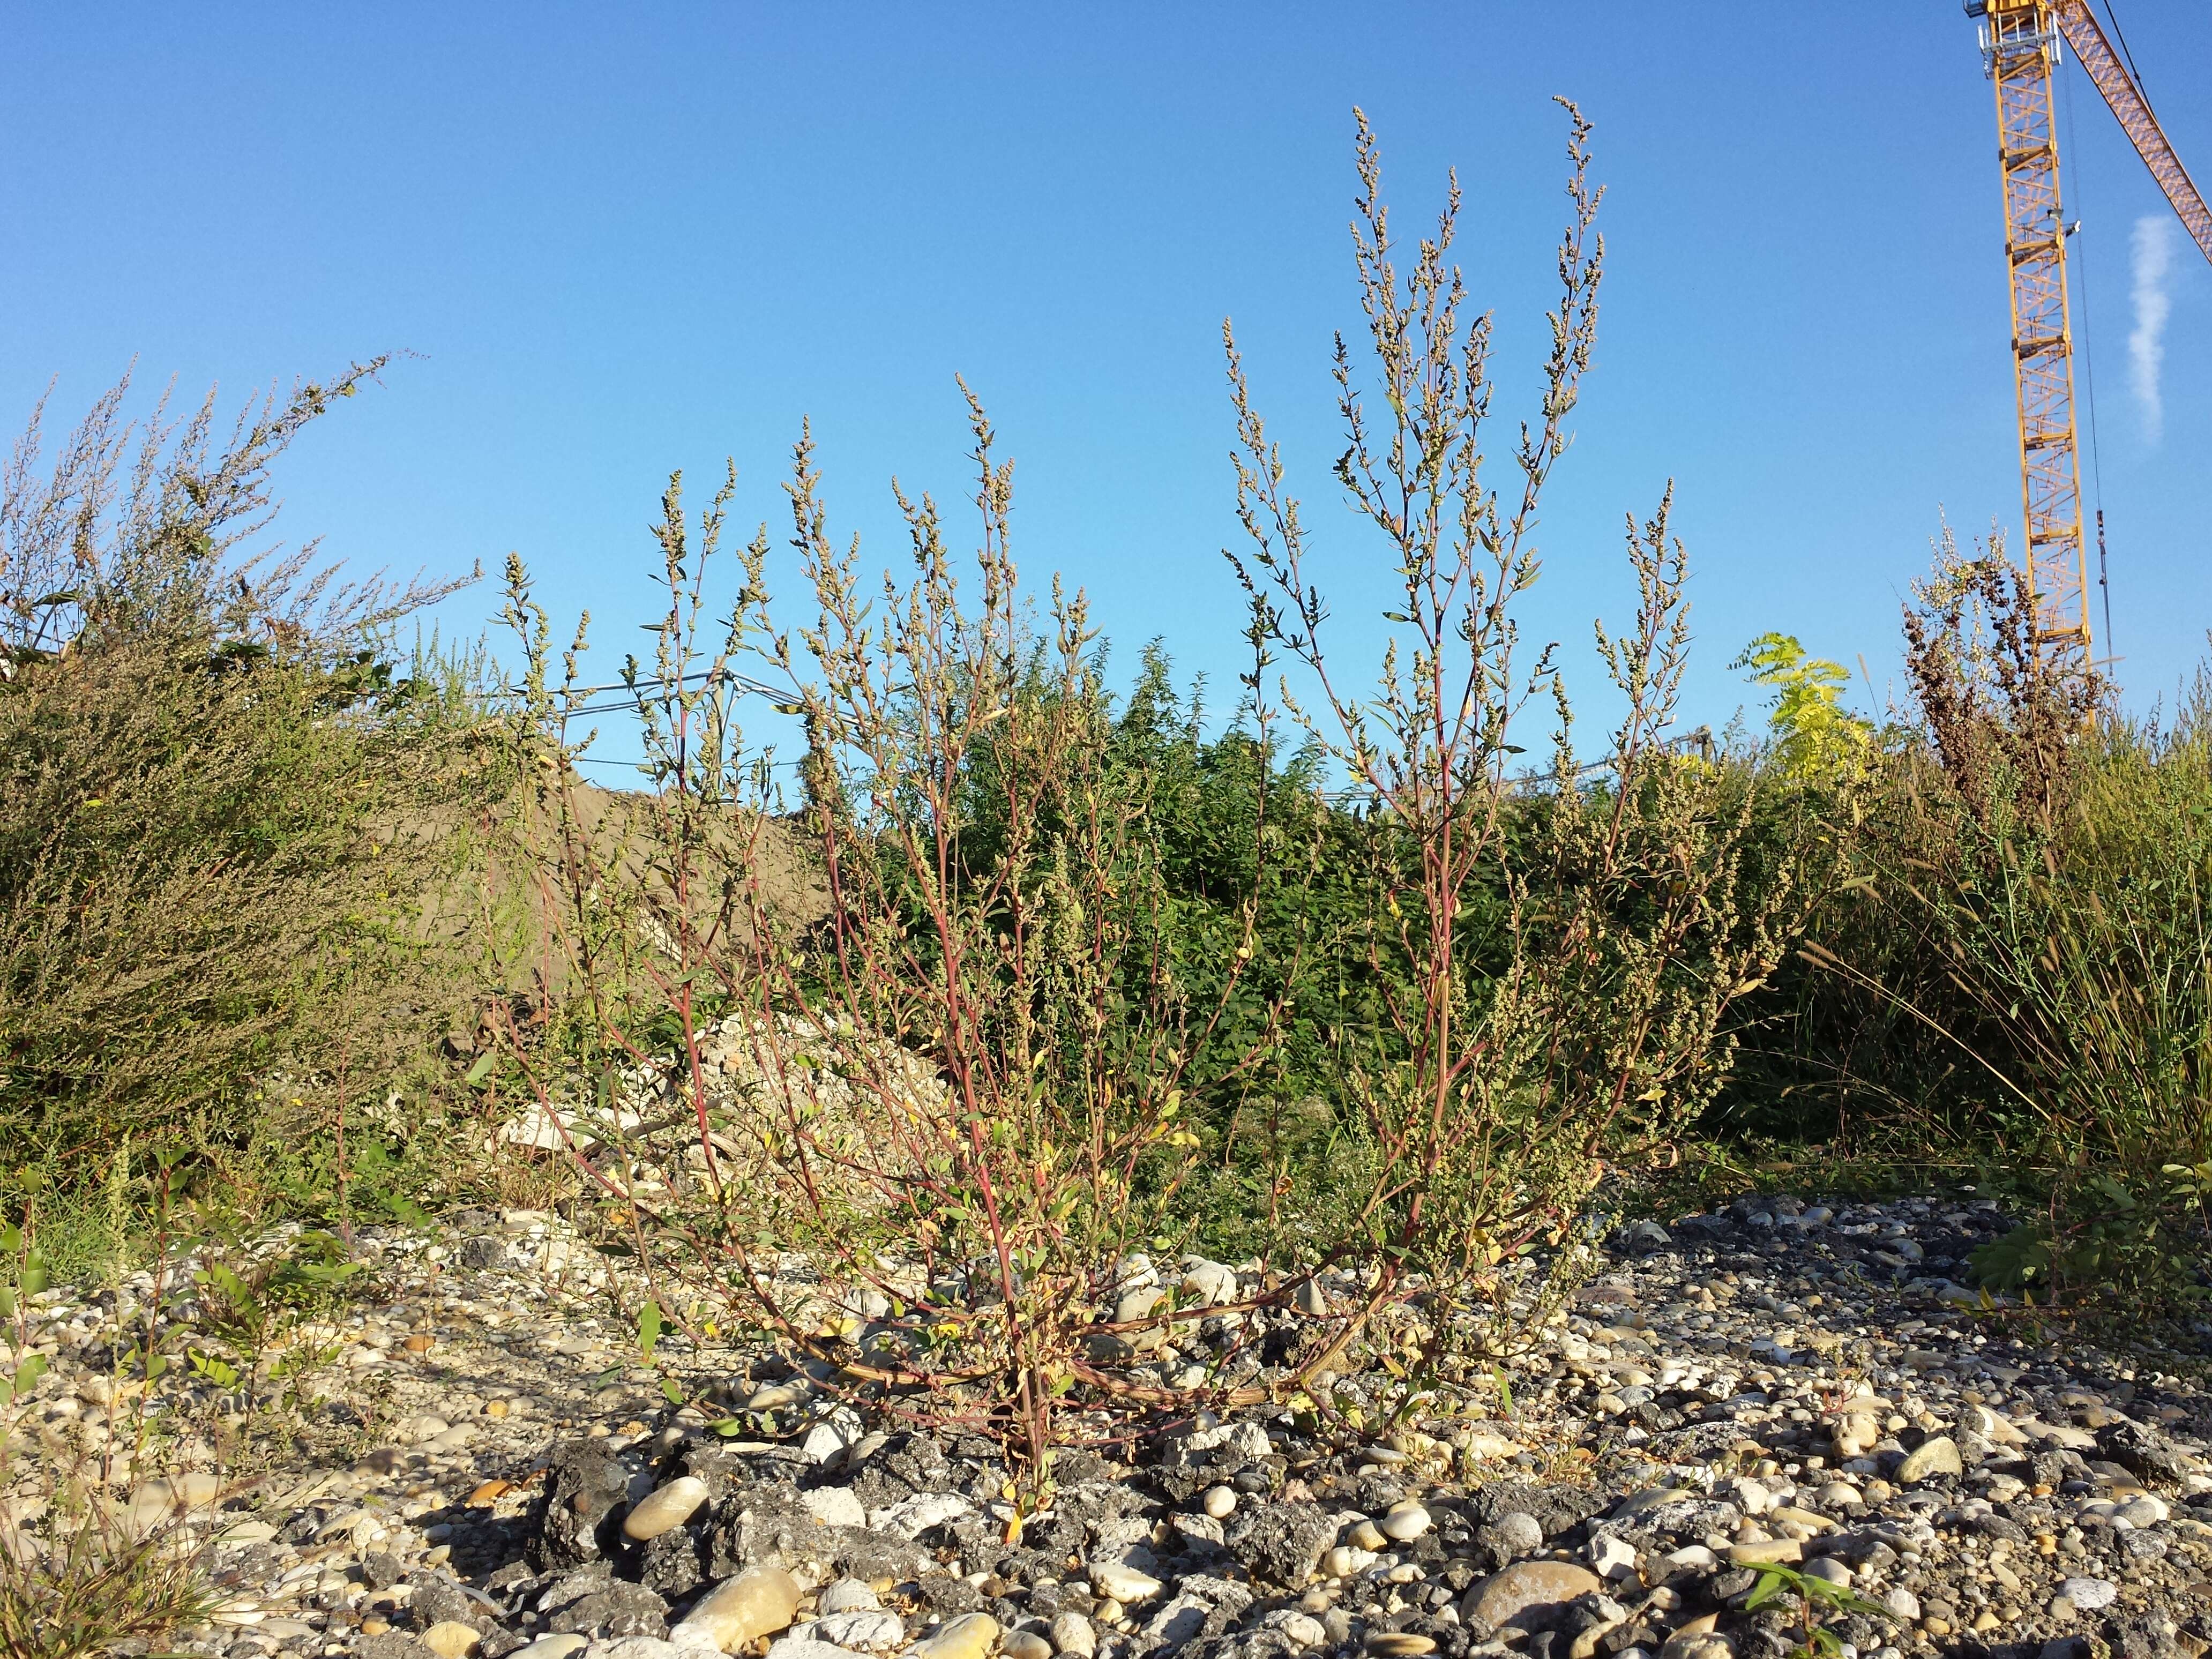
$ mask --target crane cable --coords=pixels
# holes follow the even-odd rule
[[[2148,94],[2143,77],[2136,67],[2112,0],[2104,0],[2104,10],[2111,22],[2112,34],[2118,42],[2130,73],[2134,78],[2138,88],[2143,89],[2146,100]]]
[[[2088,244],[2083,243],[2079,252],[2081,302],[2078,330],[2084,370],[2092,461],[2091,472],[2097,536],[2097,552],[2104,623],[2103,641],[2106,662],[2118,661],[2112,641],[2111,595],[2109,581],[2093,350],[2091,345]],[[2076,203],[2081,199],[2083,173],[2076,139],[2072,76],[2061,78],[2061,94],[2067,130],[2067,149],[2074,162],[2068,173]],[[2112,22],[2116,34],[2119,27],[2115,15]],[[2106,12],[2112,14],[2111,0],[2106,0]]]

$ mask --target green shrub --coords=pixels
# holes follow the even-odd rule
[[[390,626],[447,586],[341,584],[311,556],[250,546],[270,517],[269,468],[304,425],[356,388],[374,365],[247,411],[224,443],[214,441],[211,404],[181,423],[125,424],[118,386],[62,446],[50,474],[38,473],[38,422],[15,452],[0,526],[0,1155],[8,1185],[99,1189],[140,1152],[192,1153],[183,1171],[225,1170],[236,1193],[286,1179],[323,1204],[385,1138],[372,1127],[392,1091],[446,1026],[464,975],[422,926],[422,905],[487,775],[469,752],[467,709],[429,682],[394,680]]]

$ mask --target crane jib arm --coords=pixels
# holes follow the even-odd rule
[[[2087,0],[2058,0],[2053,9],[2063,36],[2111,109],[2203,254],[2212,260],[2212,210],[2180,161],[2136,82],[2114,49]]]

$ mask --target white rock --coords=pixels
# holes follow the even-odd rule
[[[865,1528],[867,1522],[864,1507],[858,1497],[848,1487],[826,1486],[806,1491],[801,1494],[801,1503],[816,1518],[825,1525],[851,1528]]]
[[[509,1659],[569,1659],[588,1645],[587,1638],[579,1634],[562,1633],[540,1637],[516,1652]]]
[[[867,1582],[848,1577],[833,1582],[821,1592],[817,1603],[819,1613],[825,1617],[831,1614],[877,1610],[882,1607],[877,1593]]]
[[[1320,1621],[1304,1612],[1295,1609],[1279,1609],[1267,1615],[1262,1622],[1262,1627],[1280,1632],[1286,1638],[1302,1648],[1319,1648],[1328,1641],[1326,1630]]]
[[[1217,1486],[1207,1490],[1203,1495],[1202,1506],[1205,1515],[1218,1520],[1224,1519],[1235,1511],[1238,1500],[1237,1494],[1231,1486]]]
[[[1165,1294],[1164,1289],[1152,1285],[1143,1285],[1125,1290],[1116,1300],[1113,1314],[1114,1322],[1122,1324],[1133,1323],[1149,1316]]]
[[[2153,1494],[2143,1493],[2118,1506],[2113,1512],[2113,1519],[2136,1528],[2144,1528],[2162,1522],[2168,1519],[2170,1511],[2166,1503]]]
[[[869,1515],[866,1524],[874,1528],[887,1531],[910,1540],[918,1537],[922,1532],[973,1512],[973,1505],[964,1498],[954,1493],[921,1493]]]
[[[905,1644],[904,1625],[897,1614],[879,1609],[861,1609],[830,1614],[818,1618],[810,1629],[814,1639],[844,1649],[869,1652],[892,1652]]]
[[[766,1659],[860,1659],[860,1656],[847,1649],[829,1642],[811,1637],[794,1634],[781,1638],[772,1643],[767,1650]]]
[[[1109,1561],[1095,1561],[1087,1565],[1088,1578],[1097,1594],[1127,1605],[1148,1600],[1164,1588],[1160,1580],[1129,1566]]]
[[[2112,1603],[2118,1594],[2116,1585],[2101,1579],[2081,1577],[2069,1577],[2062,1583],[2059,1591],[2081,1612],[2099,1611]]]
[[[1747,1477],[1738,1477],[1730,1483],[1729,1491],[1740,1510],[1747,1516],[1756,1516],[1765,1512],[1775,1505],[1775,1495],[1760,1481]]]
[[[1350,1577],[1372,1565],[1377,1558],[1375,1553],[1364,1549],[1339,1545],[1328,1550],[1322,1558],[1322,1569],[1326,1577],[1339,1578]]]
[[[176,1504],[176,1494],[168,1481],[156,1479],[143,1483],[133,1492],[125,1510],[126,1524],[135,1532],[143,1532],[159,1525],[168,1518]]]
[[[1601,1578],[1625,1579],[1637,1577],[1638,1552],[1633,1545],[1616,1534],[1605,1534],[1593,1540],[1588,1547],[1588,1555],[1591,1567]]]
[[[1201,1305],[1214,1306],[1236,1302],[1239,1295],[1237,1274],[1233,1267],[1198,1256],[1185,1257],[1182,1288],[1198,1297]]]
[[[819,1466],[826,1465],[842,1457],[858,1437],[847,1425],[825,1420],[811,1429],[801,1443],[800,1449],[809,1461]]]

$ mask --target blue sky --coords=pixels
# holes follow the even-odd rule
[[[959,498],[964,438],[955,372],[984,395],[1017,468],[1017,541],[1027,572],[1082,583],[1125,666],[1153,635],[1224,688],[1238,664],[1237,596],[1218,551],[1236,534],[1218,327],[1233,316],[1254,385],[1300,480],[1350,653],[1379,640],[1382,566],[1335,501],[1327,342],[1358,321],[1347,249],[1352,105],[1372,117],[1404,230],[1431,216],[1454,163],[1468,193],[1462,259],[1500,325],[1501,414],[1530,405],[1561,204],[1564,93],[1594,119],[1609,265],[1596,366],[1544,522],[1547,569],[1526,626],[1564,641],[1593,720],[1589,623],[1629,611],[1620,527],[1674,478],[1701,641],[1689,716],[1722,721],[1747,696],[1726,663],[1753,635],[1779,628],[1893,687],[1898,603],[1944,512],[1964,535],[2018,516],[1993,117],[1971,25],[1954,0],[1883,0],[1840,31],[1787,6],[1457,3],[1357,6],[131,5],[15,9],[0,82],[0,413],[17,421],[52,378],[56,413],[76,412],[135,358],[141,386],[227,395],[389,349],[417,353],[303,441],[285,471],[286,530],[359,563],[450,571],[520,550],[557,613],[594,611],[606,676],[650,611],[646,526],[672,466],[703,496],[727,454],[741,469],[740,520],[784,522],[775,487],[802,415],[813,417],[837,522],[888,559],[899,552],[888,478]],[[2117,638],[2130,703],[2146,708],[2198,660],[2208,625],[2212,270],[2176,235],[2155,442],[2129,388],[2132,228],[2164,204],[2092,90],[2077,82],[2069,173],[2086,252]],[[2212,20],[2183,0],[2121,0],[2121,18],[2169,131],[2201,179],[2212,176]],[[485,589],[448,604],[449,624],[473,631],[495,602]]]

